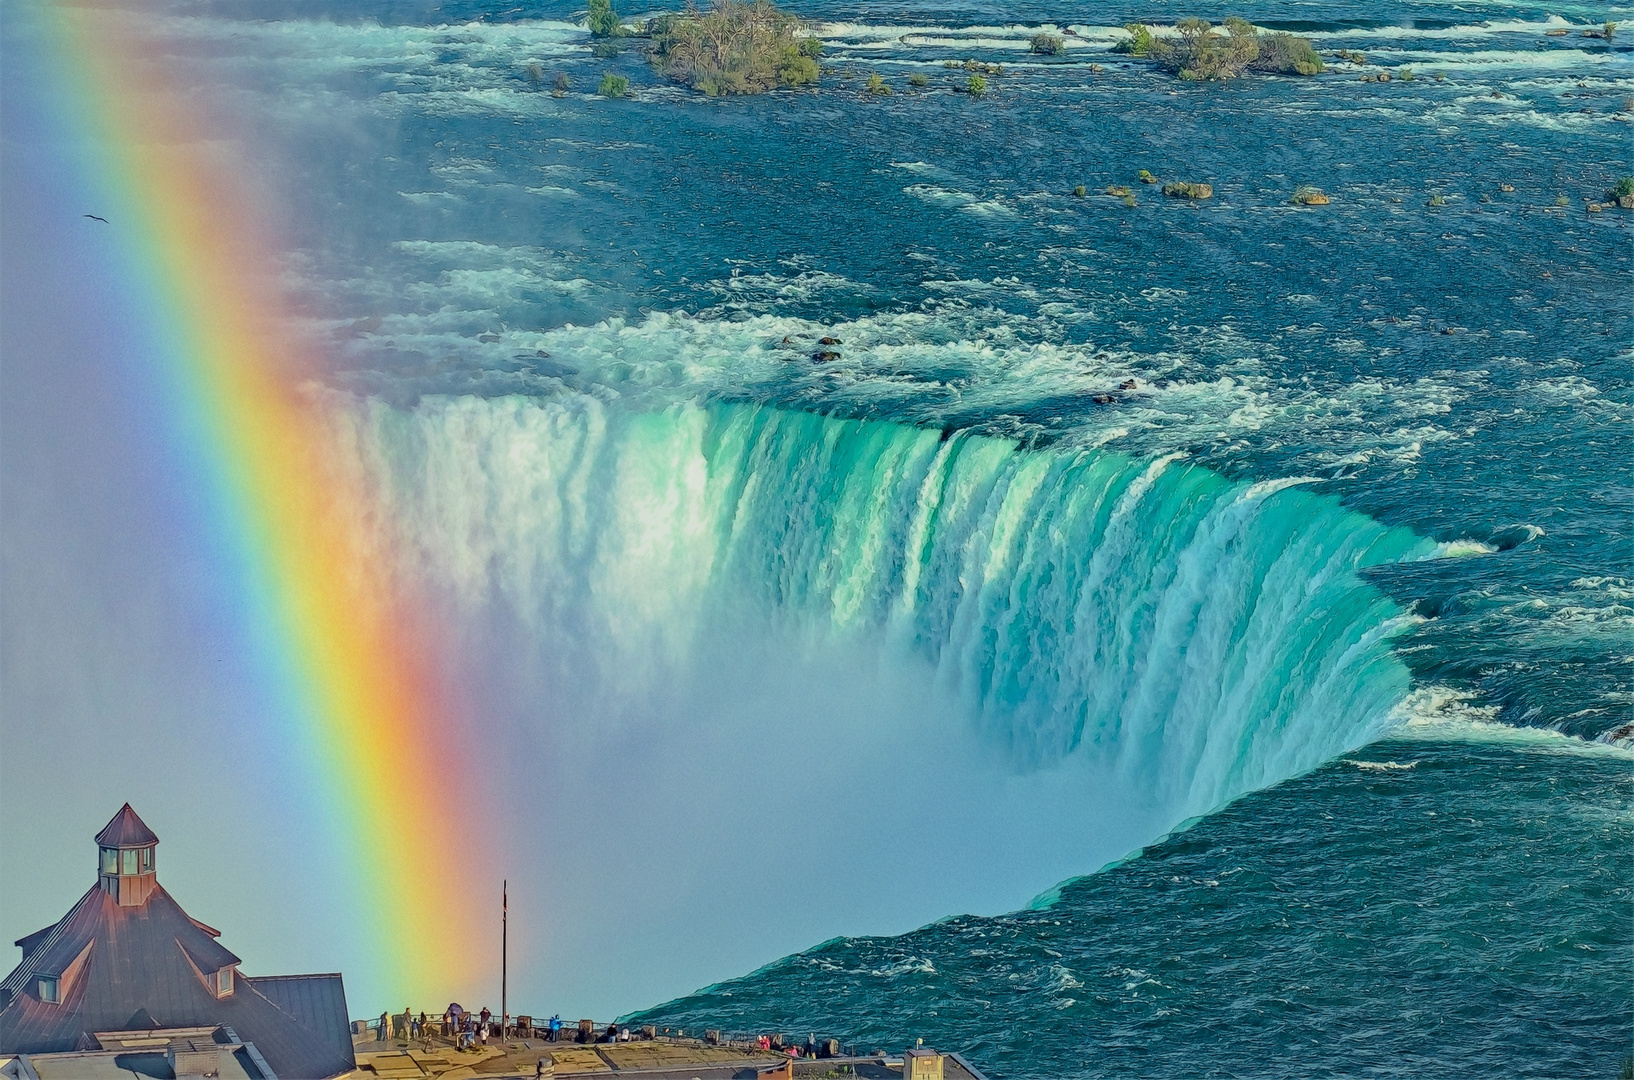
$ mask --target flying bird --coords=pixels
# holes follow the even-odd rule
[[[87,213],[81,216],[107,224],[109,223],[107,219],[94,214]]]

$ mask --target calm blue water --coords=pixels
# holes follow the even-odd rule
[[[1599,741],[1630,720],[1631,213],[1583,209],[1630,166],[1634,52],[1579,35],[1627,5],[1265,3],[1120,6],[805,3],[833,67],[816,91],[707,102],[657,82],[636,51],[597,61],[564,4],[189,5],[168,29],[200,79],[259,122],[270,190],[298,244],[289,279],[343,359],[333,381],[361,415],[356,432],[433,565],[564,646],[539,662],[621,678],[665,633],[753,612],[798,642],[862,641],[948,692],[950,726],[989,748],[994,773],[1033,777],[1082,759],[1139,794],[1138,843],[1206,815],[1123,865],[1074,881],[1020,915],[950,918],[904,936],[839,938],[643,1015],[669,1025],[822,1032],[895,1049],[914,1036],[961,1049],[995,1076],[1612,1076],[1631,1044],[1629,756]],[[1315,79],[1186,86],[1107,52],[1119,23],[1236,13],[1368,56]],[[1214,184],[1214,199],[1192,206],[1135,183],[1138,206],[1092,194],[1141,170]],[[1006,65],[983,101],[950,92],[964,57]],[[1063,58],[1033,59],[1022,43],[1044,21],[1077,29]],[[917,853],[913,830],[881,837],[901,861],[851,886],[883,891]],[[1107,861],[1088,856],[1016,889],[1031,894]],[[633,101],[590,95],[603,69],[630,77]],[[529,64],[573,83],[559,99],[529,83]],[[626,587],[643,631],[598,605]],[[1326,189],[1329,207],[1290,207],[1299,184]],[[683,540],[661,552],[630,516]],[[860,92],[873,71],[897,89],[883,100]],[[823,335],[840,358],[812,361]]]

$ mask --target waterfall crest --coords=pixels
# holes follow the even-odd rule
[[[673,859],[632,858],[608,878],[553,871],[554,904],[580,919],[684,925],[711,958],[732,954],[706,928],[743,940],[750,917],[704,891],[692,903],[672,891],[609,905],[608,893],[709,877],[700,839],[730,852],[803,851],[850,866],[918,854],[956,869],[942,887],[870,898],[813,883],[805,905],[774,898],[784,920],[740,960],[701,964],[651,988],[657,1000],[838,933],[897,931],[958,911],[1013,909],[1063,878],[1090,871],[1241,794],[1302,772],[1381,733],[1409,678],[1388,644],[1408,617],[1357,573],[1371,564],[1433,556],[1434,543],[1351,512],[1297,480],[1236,482],[1175,455],[1146,460],[1088,448],[1023,448],[1011,440],[737,403],[684,403],[650,411],[575,393],[554,398],[427,398],[411,409],[347,397],[334,415],[407,572],[442,589],[484,676],[491,714],[508,714],[514,756],[497,782],[524,793],[527,843],[559,844],[569,828],[673,839]],[[610,760],[591,787],[571,761]]]

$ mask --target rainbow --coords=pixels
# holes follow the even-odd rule
[[[247,643],[285,740],[310,774],[298,789],[326,802],[307,810],[347,847],[355,934],[367,936],[374,967],[355,981],[391,999],[429,1002],[470,985],[472,960],[438,929],[470,919],[478,907],[469,876],[435,870],[481,819],[469,774],[460,762],[456,701],[430,620],[406,583],[392,579],[368,492],[323,452],[334,437],[309,386],[325,369],[322,347],[304,338],[277,278],[280,243],[247,175],[195,96],[189,96],[132,10],[61,5],[41,9],[57,54],[45,61],[60,129],[71,133],[89,203],[119,223],[115,275],[148,325],[132,329],[170,431],[160,433],[183,463],[209,542],[229,576],[239,637]],[[357,842],[377,837],[411,838],[412,858],[399,843]]]

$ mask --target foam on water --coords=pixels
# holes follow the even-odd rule
[[[434,26],[314,19],[187,18],[168,25],[199,54],[186,70],[289,140],[301,209],[315,215],[290,275],[345,360],[332,379],[338,468],[355,469],[383,495],[379,528],[412,554],[398,570],[439,584],[492,727],[470,734],[503,746],[493,779],[518,807],[506,853],[558,924],[528,946],[537,993],[596,1010],[658,999],[838,933],[899,931],[955,911],[1000,912],[1054,882],[1113,866],[1238,795],[1348,755],[1338,773],[1375,786],[1425,778],[1418,749],[1440,739],[1470,753],[1589,745],[1512,721],[1623,740],[1630,605],[1613,486],[1585,481],[1628,423],[1625,317],[1601,292],[1627,249],[1605,242],[1624,219],[1551,210],[1556,191],[1594,195],[1624,168],[1598,137],[1620,131],[1622,49],[1588,44],[1573,21],[1505,4],[1481,25],[1463,8],[1413,9],[1431,27],[1379,26],[1376,12],[1307,5],[1316,43],[1449,78],[1359,86],[1348,66],[1317,78],[1190,86],[1105,52],[1125,31],[1077,25],[1064,58],[1013,63],[1049,12],[940,9],[882,20],[824,3],[813,9],[839,68],[819,89],[708,103],[658,80],[633,50],[603,62],[570,10],[509,24],[451,0]],[[1136,964],[1029,957],[989,974],[1039,991],[1031,1014],[1172,991],[1157,954]],[[1135,167],[1215,181],[1210,204],[1072,198],[1074,184],[1132,183]],[[859,869],[896,873],[908,839],[943,875],[923,896],[857,886]],[[939,85],[873,100],[845,72],[874,63],[931,71]],[[958,969],[911,950],[857,970],[894,988]],[[937,64],[990,52],[1007,70],[977,103]],[[1264,825],[1272,843],[1298,847],[1321,804]],[[637,100],[611,103],[586,92],[605,67],[630,75]],[[1316,182],[1335,198],[1319,211],[1287,206],[1294,185]],[[1236,878],[1212,866],[1196,885],[1204,907]],[[559,71],[576,87],[561,99],[537,89]],[[1379,762],[1357,743],[1397,732]]]

